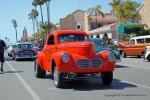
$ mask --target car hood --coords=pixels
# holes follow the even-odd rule
[[[88,58],[90,58],[94,56],[95,54],[94,46],[93,43],[89,42],[70,42],[66,43],[60,43],[57,47],[59,52],[61,49],[61,51],[65,51],[69,53],[80,55],[84,56]]]

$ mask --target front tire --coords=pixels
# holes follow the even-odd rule
[[[147,59],[148,59],[149,63],[150,61],[150,54]]]
[[[106,85],[111,85],[113,78],[113,72],[104,72],[100,75],[103,75],[101,76],[103,84]]]
[[[126,58],[126,53],[123,51],[121,51],[121,56],[125,58]]]
[[[42,69],[41,68],[41,67],[38,63],[37,58],[35,61],[34,70],[35,76],[38,78],[44,78],[46,74],[46,71]]]
[[[64,83],[64,79],[63,81],[64,77],[63,79],[63,73],[61,73],[56,69],[58,68],[54,67],[53,75],[53,79],[55,87],[58,88],[62,88]]]

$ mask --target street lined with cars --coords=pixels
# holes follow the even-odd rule
[[[98,100],[100,99],[107,100],[111,97],[114,97],[110,99],[127,100],[126,99],[127,95],[129,99],[146,100],[148,100],[150,96],[150,78],[148,77],[150,74],[149,62],[145,61],[145,63],[142,59],[133,57],[123,58],[122,61],[117,64],[114,74],[114,79],[111,86],[106,86],[102,85],[102,81],[99,79],[91,78],[87,80],[80,80],[68,81],[62,89],[59,89],[55,87],[52,78],[51,80],[51,76],[48,72],[45,77],[46,78],[35,78],[33,64],[34,66],[34,61],[12,61],[12,59],[8,57],[6,59],[4,70],[4,74],[0,74],[0,79],[1,83],[0,88],[1,95],[0,96],[0,100],[12,100],[47,100],[51,99],[56,100],[60,99],[63,100],[70,99],[74,100],[78,99],[91,100]],[[9,94],[9,96],[7,95],[5,94]]]

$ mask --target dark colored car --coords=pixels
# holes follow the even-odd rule
[[[119,54],[118,50],[114,50],[107,46],[107,45],[104,39],[96,38],[91,38],[91,40],[90,38],[91,42],[93,42],[95,46],[95,49],[96,53],[97,53],[104,50],[108,50],[114,53],[116,60],[116,62],[120,62],[121,60],[120,54]]]
[[[35,59],[36,58],[35,55],[35,51],[33,49],[33,45],[30,43],[17,43],[17,45],[12,56],[14,60],[23,59]]]

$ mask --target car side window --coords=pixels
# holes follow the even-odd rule
[[[144,39],[137,39],[137,44],[140,44],[144,43]]]
[[[48,40],[48,45],[51,45],[55,44],[54,41],[54,37],[55,36],[51,35]]]
[[[133,38],[131,41],[130,39],[130,44],[135,44],[135,40]]]
[[[145,42],[148,43],[150,43],[150,38],[145,38]]]

